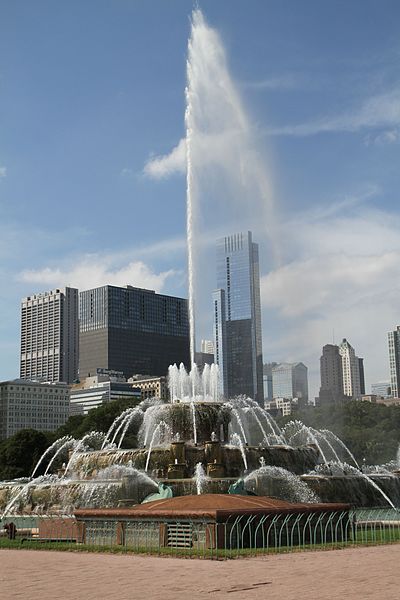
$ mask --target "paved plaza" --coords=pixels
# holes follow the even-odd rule
[[[224,561],[167,558],[147,556],[98,554],[48,551],[0,550],[0,600],[28,599],[33,600],[93,600],[102,599],[131,600],[186,600],[231,598],[254,600],[343,600],[352,599],[399,600],[398,567],[400,560],[400,544],[340,550],[296,553],[255,558]]]

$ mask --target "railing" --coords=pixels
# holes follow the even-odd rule
[[[1,525],[14,523],[15,528],[0,531],[0,547],[47,548],[66,550],[75,550],[125,552],[218,559],[273,553],[344,547],[352,545],[385,544],[400,541],[400,512],[381,509],[364,509],[339,512],[278,513],[263,515],[230,515],[221,522],[208,519],[157,519],[153,520],[111,519],[88,519],[77,521],[71,516],[54,515],[8,516]]]

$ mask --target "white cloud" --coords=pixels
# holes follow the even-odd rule
[[[396,126],[400,124],[400,87],[391,91],[371,97],[362,103],[358,108],[339,115],[328,116],[320,118],[301,124],[285,126],[267,131],[271,135],[282,135],[305,136],[328,132],[336,132],[340,131],[355,132],[363,129]]]
[[[364,141],[367,146],[374,145],[382,146],[385,145],[392,144],[400,142],[400,128],[392,128],[394,129],[389,129],[381,132],[375,135],[369,134],[365,137]]]
[[[0,166],[0,179],[3,178],[5,178],[7,175],[7,168],[4,166]]]
[[[145,175],[155,179],[163,179],[175,173],[186,173],[186,140],[182,138],[169,154],[152,157],[148,160],[144,167],[144,173]]]
[[[159,293],[163,288],[167,279],[177,273],[173,270],[156,273],[142,261],[133,261],[121,266],[114,264],[115,256],[86,255],[80,259],[76,259],[70,267],[62,268],[55,268],[47,267],[36,270],[23,270],[17,277],[18,281],[33,283],[48,286],[61,286],[68,285],[83,290],[109,284],[110,285],[123,286],[127,284],[154,290]]]
[[[342,211],[338,202],[336,212],[324,214],[318,211],[294,218],[284,224],[285,230],[293,232],[292,238],[287,238],[285,263],[261,278],[264,329],[267,334],[264,343],[264,352],[268,359],[283,360],[301,360],[311,368],[310,385],[313,395],[319,391],[319,358],[323,344],[331,343],[334,334],[338,343],[345,336],[355,348],[358,355],[364,357],[367,383],[388,378],[387,332],[400,322],[399,298],[400,294],[400,219],[398,215],[371,209],[360,203],[350,212],[344,202]]]

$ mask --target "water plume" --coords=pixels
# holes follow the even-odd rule
[[[188,269],[188,282],[191,364],[194,364],[195,342],[195,306],[200,313],[208,305],[214,277],[209,273],[209,281],[204,286],[204,275],[210,271],[204,267],[213,255],[215,237],[235,232],[239,222],[241,230],[250,229],[264,238],[268,235],[273,253],[277,254],[277,248],[272,235],[274,231],[271,180],[258,150],[257,135],[246,112],[240,95],[229,70],[224,46],[218,32],[207,24],[201,11],[197,9],[192,12],[191,33],[188,44],[185,124],[186,134],[187,235]],[[196,276],[202,272],[202,286],[196,285]],[[209,216],[212,212],[213,231],[211,231]]]

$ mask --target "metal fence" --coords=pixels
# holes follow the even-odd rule
[[[1,531],[0,546],[14,546],[30,548],[43,548],[142,553],[217,559],[223,559],[260,554],[343,547],[350,545],[385,544],[400,541],[400,512],[378,509],[335,512],[280,513],[264,515],[232,515],[220,522],[207,519],[156,520],[106,519],[89,519],[77,522],[74,517],[66,515],[32,515],[28,517],[10,516],[3,520],[2,527],[13,522],[15,526]]]

